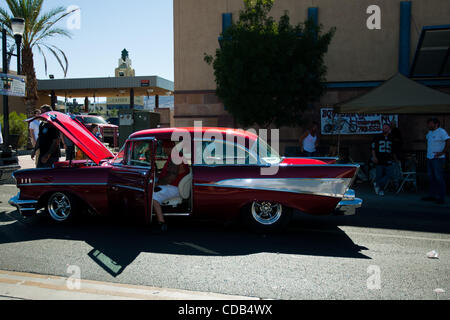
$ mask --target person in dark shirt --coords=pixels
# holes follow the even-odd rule
[[[383,133],[375,137],[372,143],[372,160],[376,165],[376,178],[374,186],[377,195],[384,196],[385,188],[389,180],[393,175],[393,167],[392,165],[397,158],[393,152],[393,143],[391,135],[390,136],[391,129],[390,125],[386,124],[383,127]]]
[[[59,146],[60,142],[60,133],[58,129],[51,124],[45,121],[42,121],[39,127],[39,133],[37,142],[31,156],[34,161],[37,149],[39,151],[39,155],[37,164],[37,168],[51,168],[55,162],[59,161],[60,156],[60,150]],[[52,108],[47,105],[41,106],[41,114],[51,112]]]

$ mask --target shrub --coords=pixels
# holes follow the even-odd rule
[[[28,134],[28,123],[24,121],[27,119],[27,118],[25,114],[18,114],[15,112],[11,112],[9,116],[10,135],[18,135],[19,137],[18,148],[25,148],[27,144]],[[2,125],[2,131],[4,127],[4,122],[3,115],[0,115],[0,121]]]

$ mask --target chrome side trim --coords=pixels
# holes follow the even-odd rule
[[[282,192],[323,196],[338,198],[343,198],[351,180],[350,178],[324,179],[319,178],[315,179],[311,178],[279,178],[277,179],[236,179],[224,180],[209,184],[195,184],[195,186],[212,187],[228,188],[245,189]]]
[[[174,216],[183,217],[187,217],[191,216],[191,213],[163,213],[163,216],[167,217]],[[157,215],[152,213],[152,216],[156,216]]]
[[[109,184],[105,183],[31,183],[29,184],[19,184],[18,187],[31,186],[106,186]]]
[[[115,184],[117,185],[113,185],[113,186],[125,189],[127,189],[140,192],[145,192],[145,190],[141,188],[131,187],[132,186],[119,185]]]

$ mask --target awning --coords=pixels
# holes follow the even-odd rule
[[[49,95],[54,92],[56,96],[76,98],[92,97],[129,97],[132,88],[135,96],[150,96],[159,95],[161,96],[172,95],[174,90],[174,82],[155,76],[143,76],[141,77],[120,77],[98,78],[62,79],[42,80],[38,80],[38,93]]]
[[[400,74],[397,74],[377,88],[361,96],[346,102],[338,104],[333,108],[336,113],[361,113],[384,114],[450,114],[450,95],[443,93],[420,84]]]

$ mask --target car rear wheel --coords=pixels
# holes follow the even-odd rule
[[[292,212],[290,208],[285,207],[278,203],[266,201],[256,201],[251,204],[245,209],[245,214],[248,226],[255,231],[260,232],[270,232],[277,231],[281,230],[286,227],[290,221],[292,216]]]
[[[73,217],[76,206],[75,200],[70,196],[64,193],[56,192],[50,196],[47,202],[47,211],[50,217],[55,221],[59,223],[65,222],[71,220]]]

